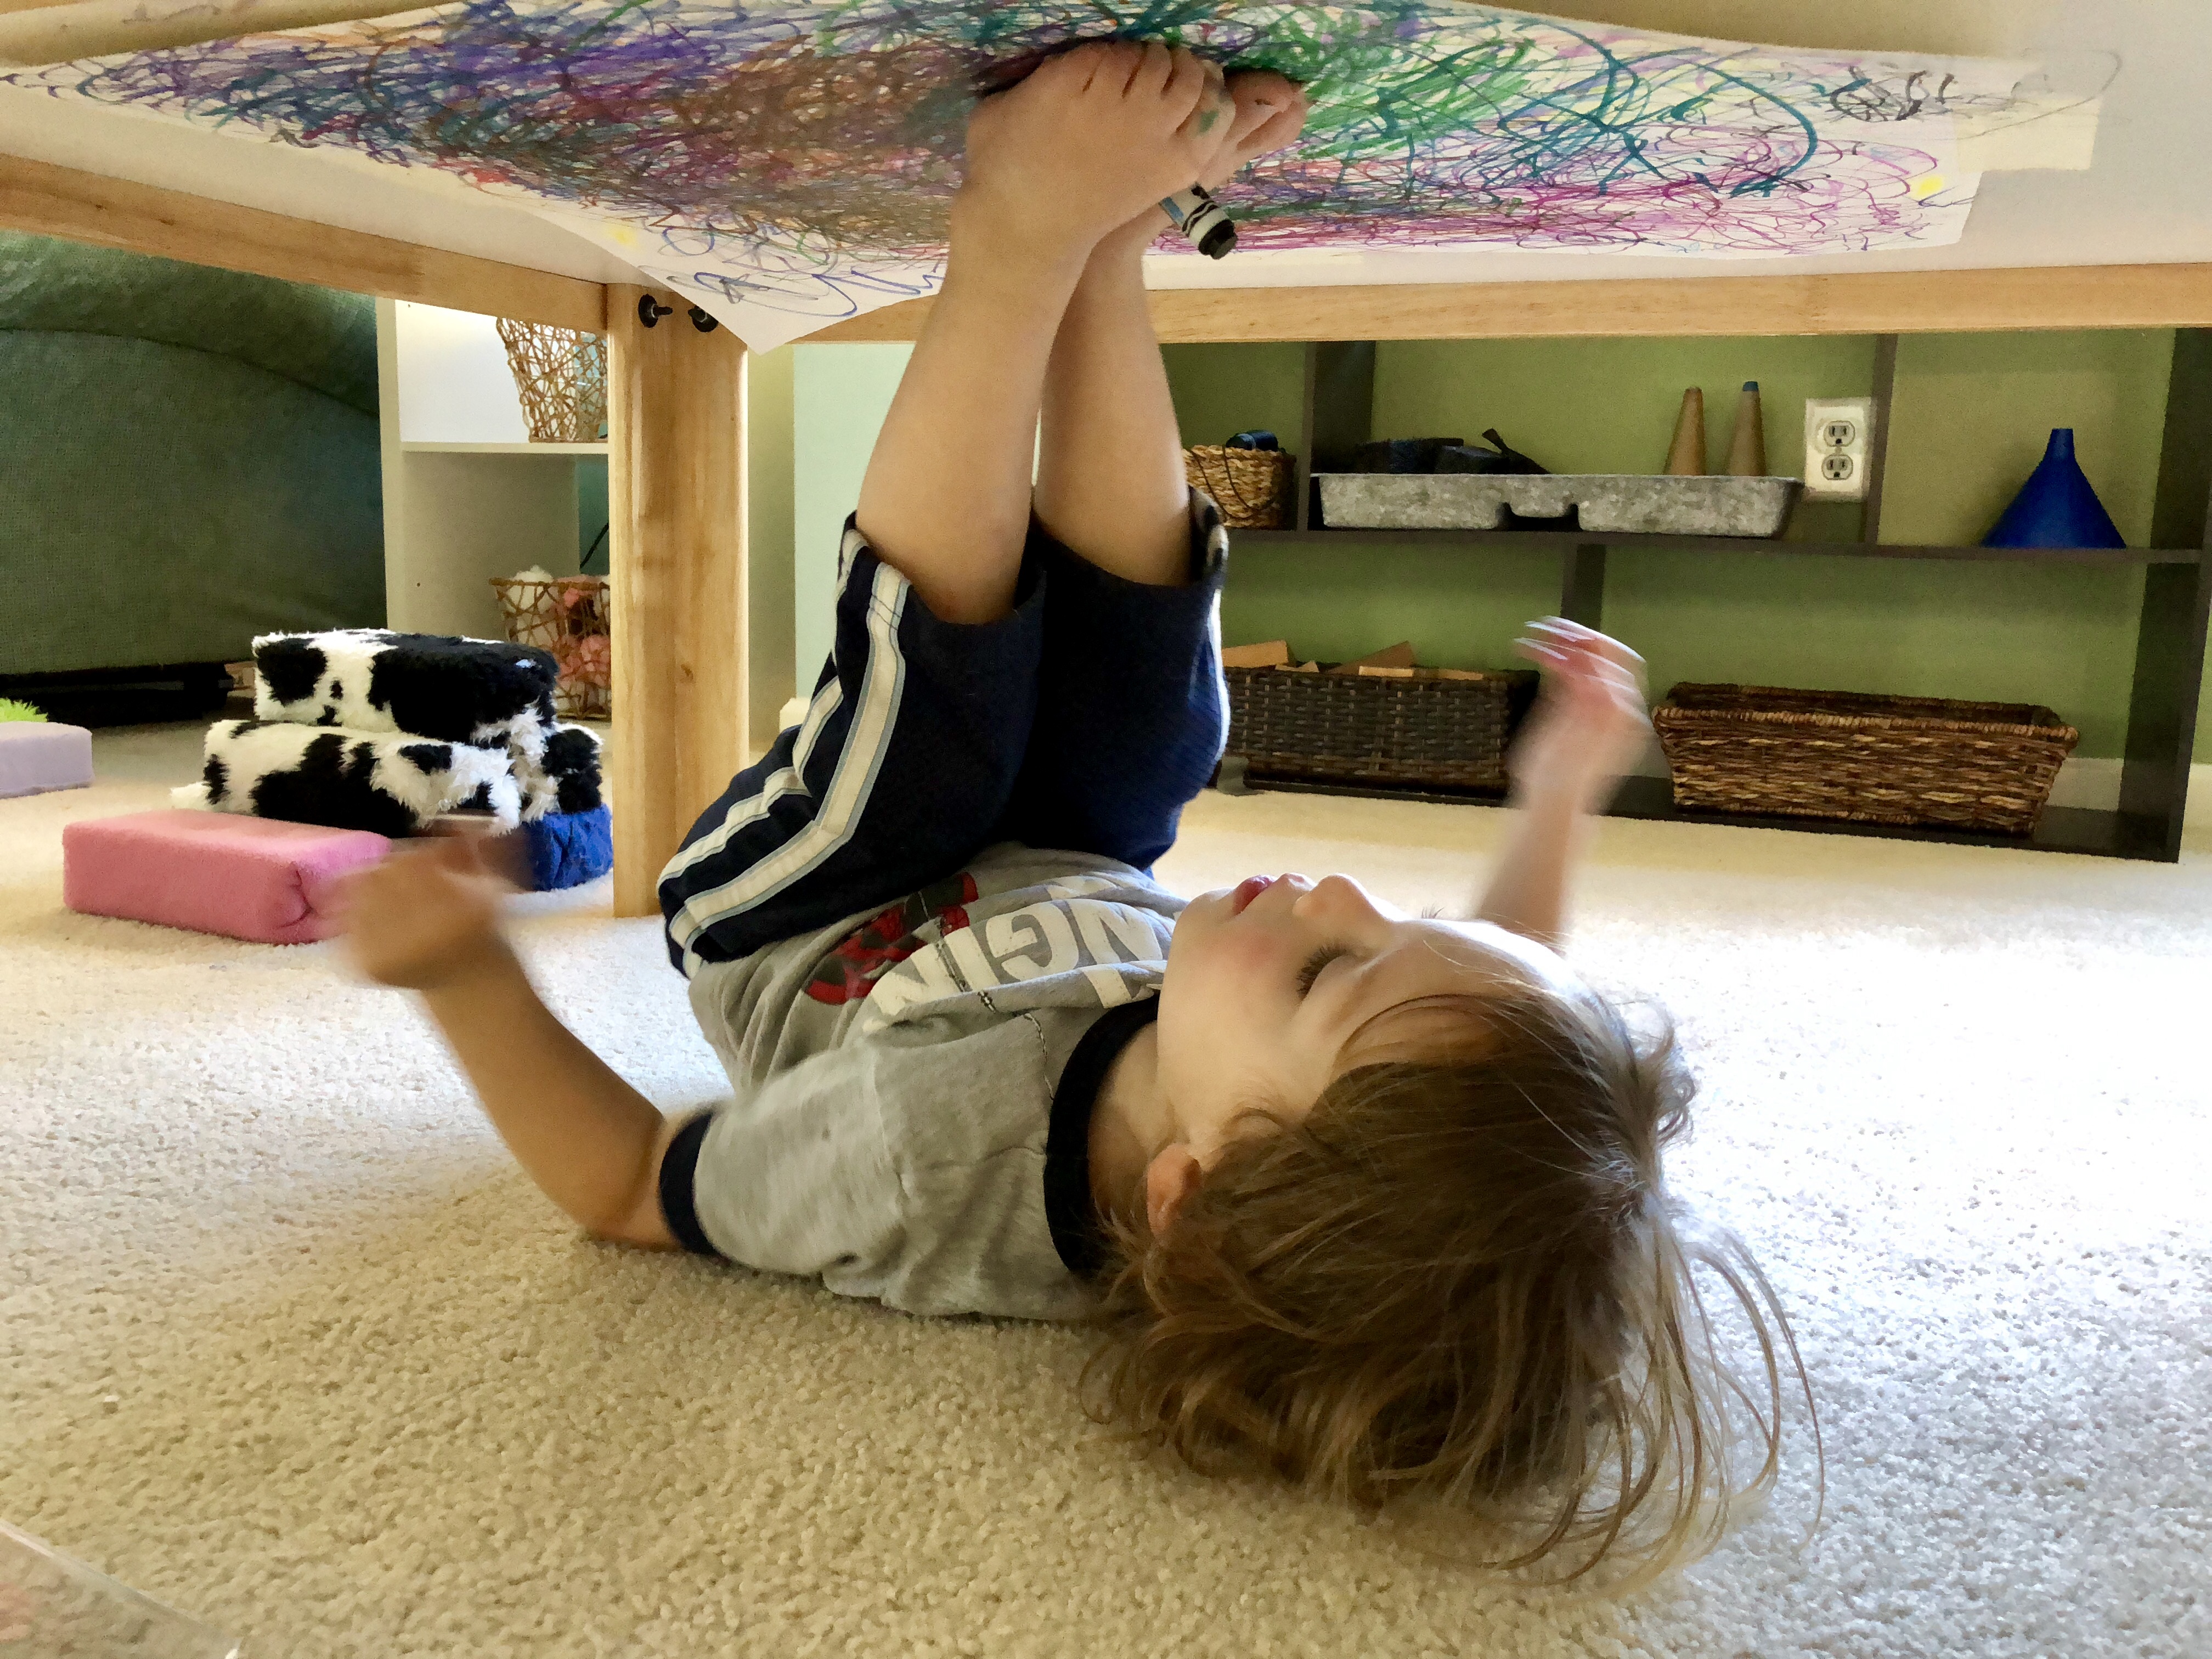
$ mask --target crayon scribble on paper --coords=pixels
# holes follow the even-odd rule
[[[433,11],[85,62],[17,75],[15,83],[447,172],[525,201],[604,243],[653,277],[693,293],[755,343],[769,343],[936,284],[973,87],[1072,40],[1113,34],[1180,41],[1230,66],[1273,67],[1309,84],[1313,109],[1301,144],[1256,164],[1221,194],[1237,216],[1245,267],[1267,280],[1247,251],[1466,246],[1765,257],[1926,246],[1958,238],[1977,179],[1958,164],[1953,118],[2002,107],[2019,65],[1790,51],[1661,36],[1477,6],[1390,0],[1360,5],[999,3],[994,0],[874,0],[750,7],[685,0],[465,0]]]

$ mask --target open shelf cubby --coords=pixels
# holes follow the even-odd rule
[[[1602,629],[1608,553],[1647,549],[1742,553],[1778,557],[1835,556],[1999,562],[2052,562],[2145,568],[2118,803],[2114,810],[2049,806],[2031,837],[1938,828],[1677,809],[1668,779],[1628,777],[1609,810],[1612,816],[2055,851],[2172,862],[2179,853],[2212,597],[2207,549],[2212,546],[2212,329],[2176,329],[2153,515],[2152,547],[2118,549],[1893,545],[1881,541],[1882,484],[1899,337],[1877,336],[1875,383],[1876,438],[1858,540],[1829,541],[1586,532],[1571,529],[1425,530],[1332,529],[1322,524],[1314,472],[1334,470],[1371,436],[1376,346],[1373,341],[1307,343],[1292,528],[1234,532],[1237,546],[1249,550],[1290,544],[1413,544],[1548,550],[1559,556],[1561,616]],[[1496,797],[1429,790],[1288,784],[1269,780],[1257,788],[1497,804]]]

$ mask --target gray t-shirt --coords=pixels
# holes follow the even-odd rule
[[[1047,1221],[1044,1176],[1054,1093],[1073,1051],[1107,1010],[1158,994],[1174,921],[1186,903],[1131,866],[1097,855],[1000,843],[982,851],[965,870],[886,910],[865,912],[735,961],[702,965],[690,982],[693,1010],[730,1077],[736,1097],[706,1125],[690,1182],[696,1227],[721,1255],[762,1269],[820,1277],[829,1289],[922,1315],[973,1313],[1041,1319],[1079,1318],[1094,1305],[1094,1292],[1064,1263]]]

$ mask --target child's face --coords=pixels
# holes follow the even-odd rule
[[[1287,873],[1203,894],[1193,901],[1176,923],[1161,995],[1158,1024],[1159,1084],[1197,1163],[1211,1166],[1237,1112],[1258,1105],[1292,1117],[1304,1114],[1348,1060],[1345,1046],[1372,1017],[1413,999],[1445,994],[1480,994],[1534,981],[1567,991],[1579,985],[1556,951],[1491,924],[1407,917],[1342,874],[1314,880]]]

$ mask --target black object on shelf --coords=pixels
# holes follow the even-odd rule
[[[1495,475],[1510,473],[1517,470],[1501,453],[1480,445],[1456,445],[1446,447],[1439,452],[1434,470],[1438,474],[1470,474]]]
[[[1401,475],[1426,474],[1438,471],[1438,456],[1443,450],[1465,445],[1465,440],[1457,436],[1389,439],[1364,443],[1353,453],[1346,470],[1357,472]]]
[[[1224,443],[1224,447],[1279,452],[1280,447],[1276,434],[1267,429],[1251,429],[1232,434]]]
[[[1516,474],[1549,476],[1549,470],[1523,453],[1513,448],[1504,441],[1496,428],[1486,429],[1482,436],[1504,459],[1507,465],[1501,470]]]

